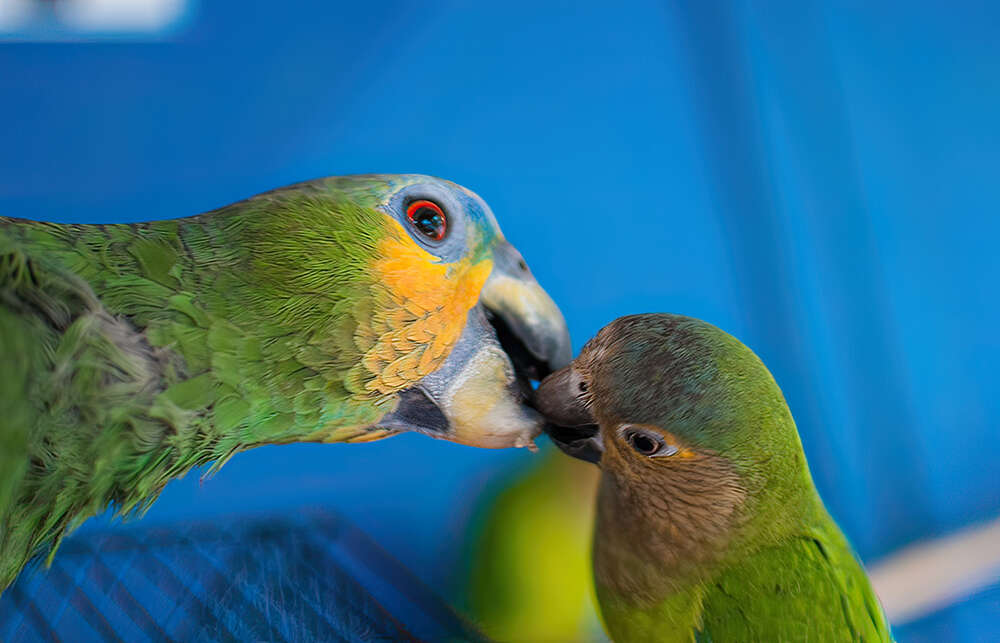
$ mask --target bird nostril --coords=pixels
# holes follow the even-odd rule
[[[520,259],[517,264],[519,269],[523,272],[528,272],[528,267],[526,263],[523,259]]]

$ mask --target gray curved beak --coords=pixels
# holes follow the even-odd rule
[[[567,324],[560,310],[544,289],[535,280],[519,252],[509,242],[501,242],[494,253],[494,268],[483,289],[481,302],[497,329],[499,338],[512,358],[521,362],[518,366],[532,379],[540,380],[550,373],[569,364],[572,358],[572,349]]]

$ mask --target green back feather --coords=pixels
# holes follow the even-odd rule
[[[63,225],[0,218],[0,358],[5,370],[0,389],[0,592],[32,556],[54,549],[68,529],[113,504],[121,514],[146,510],[169,480],[210,461],[220,466],[234,453],[260,444],[315,439],[352,438],[383,414],[387,399],[354,391],[346,376],[362,354],[353,339],[373,315],[371,261],[386,224],[386,216],[371,207],[393,179],[323,179],[272,192],[202,215],[180,220],[122,225]]]

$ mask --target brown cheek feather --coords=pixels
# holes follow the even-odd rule
[[[599,584],[621,596],[630,596],[638,603],[651,601],[669,591],[691,570],[725,556],[731,531],[741,520],[741,508],[747,495],[737,474],[725,459],[711,452],[700,453],[688,447],[682,447],[670,432],[654,429],[664,438],[680,448],[676,455],[650,459],[633,452],[627,444],[618,440],[605,452],[606,462],[602,459],[602,492],[599,496],[597,526],[600,546],[595,549],[595,575]]]

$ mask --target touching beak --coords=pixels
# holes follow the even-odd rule
[[[569,455],[579,459],[599,464],[603,453],[603,443],[598,425],[580,392],[579,376],[570,365],[546,377],[536,392],[536,408],[546,417],[545,431],[560,450]]]
[[[499,341],[514,361],[516,367],[531,379],[540,380],[552,372],[569,364],[572,358],[572,351],[567,324],[556,304],[533,277],[522,257],[510,243],[502,242],[495,252],[494,268],[483,289],[480,301],[497,332]]]
[[[423,379],[418,386],[401,392],[397,408],[378,423],[379,427],[395,431],[414,430],[439,438],[479,447],[494,448],[534,446],[533,440],[542,431],[544,419],[531,405],[533,394],[530,380],[539,380],[570,362],[572,355],[568,327],[558,307],[534,279],[517,250],[505,240],[495,249],[493,269],[482,290],[479,303],[469,311],[466,325],[456,345],[440,368]]]

